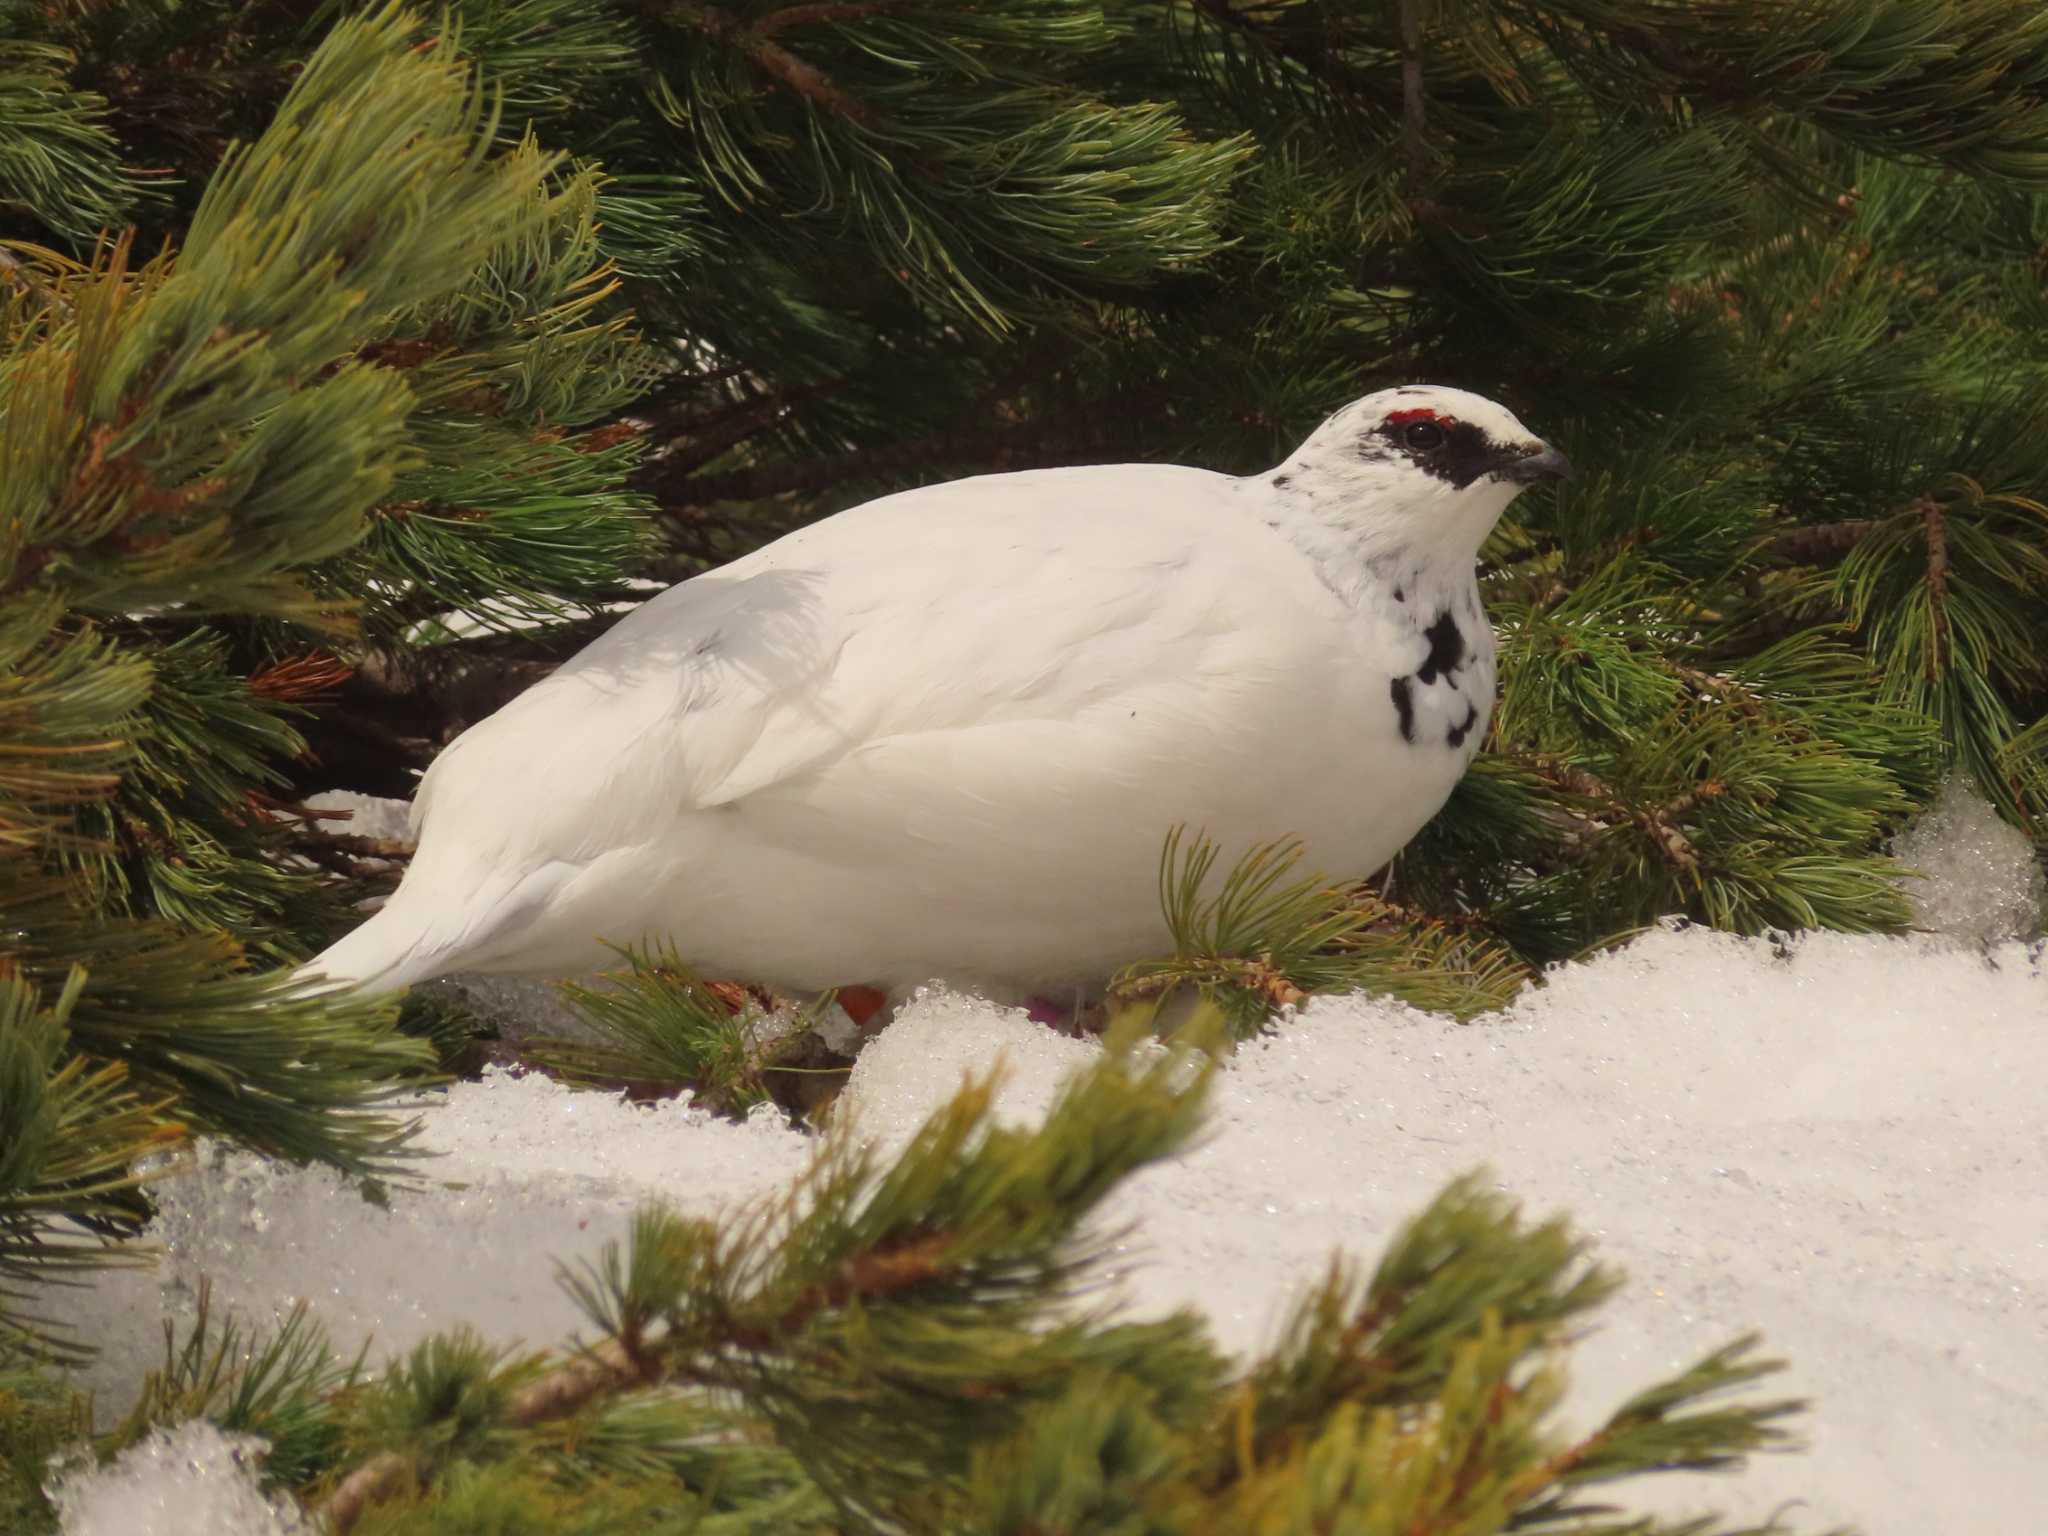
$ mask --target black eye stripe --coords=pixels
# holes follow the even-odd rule
[[[1457,420],[1428,422],[1411,420],[1403,422],[1385,421],[1364,439],[1367,457],[1383,456],[1389,448],[1433,476],[1463,490],[1494,467],[1495,446],[1482,429],[1472,423]],[[1414,427],[1430,425],[1442,433],[1442,441],[1426,448],[1411,442],[1407,435]]]

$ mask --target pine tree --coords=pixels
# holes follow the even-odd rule
[[[138,1157],[200,1130],[369,1176],[401,1166],[406,1130],[379,1106],[436,1066],[442,1020],[294,993],[282,969],[334,932],[395,850],[324,827],[300,802],[331,786],[398,794],[443,741],[588,637],[636,576],[674,580],[882,489],[995,467],[1167,457],[1243,472],[1269,464],[1328,408],[1378,385],[1424,377],[1497,395],[1592,472],[1556,496],[1524,498],[1485,552],[1486,599],[1504,644],[1500,705],[1486,752],[1447,810],[1368,894],[1360,870],[1302,880],[1274,849],[1217,888],[1195,840],[1169,849],[1161,880],[1179,952],[1133,959],[1123,995],[1144,1004],[1192,982],[1247,1024],[1293,991],[1366,982],[1465,1010],[1499,1000],[1529,969],[1676,912],[1728,928],[1897,929],[1909,919],[1884,842],[1947,773],[1965,777],[2039,840],[2048,821],[2048,408],[2041,405],[2048,208],[2048,14],[2015,0],[1010,0],[971,8],[922,0],[453,0],[440,27],[392,8],[178,0],[70,8],[0,0],[0,1313],[13,1348],[53,1349],[26,1291],[144,1218]],[[696,993],[698,1055],[732,1043]]]
[[[6,1076],[0,1267],[7,1282],[87,1254],[51,1231],[59,1216],[116,1231],[141,1214],[128,1169],[138,1155],[191,1129],[363,1173],[392,1165],[408,1133],[376,1106],[435,1061],[377,1005],[305,999],[276,969],[343,914],[350,889],[293,852],[284,767],[302,748],[299,701],[340,670],[328,646],[398,622],[416,587],[506,603],[507,584],[462,567],[459,497],[490,509],[498,535],[536,544],[533,601],[553,604],[643,539],[636,499],[619,485],[631,448],[580,428],[638,394],[654,370],[646,346],[601,308],[610,278],[595,245],[595,178],[511,132],[455,51],[392,10],[336,27],[253,144],[224,154],[174,248],[143,262],[127,232],[75,260],[50,247],[17,245],[8,260],[0,407],[4,523],[7,775],[0,789],[9,938],[0,1065]],[[52,119],[49,186],[96,187],[63,166],[57,151],[114,153],[92,102]],[[545,547],[569,512],[578,517],[580,548],[550,555]]]

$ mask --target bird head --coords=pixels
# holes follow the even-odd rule
[[[1563,454],[1532,434],[1508,409],[1483,397],[1453,388],[1417,385],[1382,390],[1358,400],[1329,417],[1269,479],[1276,490],[1301,494],[1316,519],[1335,528],[1360,556],[1407,555],[1431,562],[1442,559],[1470,561],[1508,504],[1532,483],[1568,478],[1572,469]]]

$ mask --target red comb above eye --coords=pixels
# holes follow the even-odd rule
[[[1391,412],[1385,419],[1388,425],[1402,425],[1417,421],[1440,422],[1442,418],[1434,410],[1427,408],[1413,408]]]

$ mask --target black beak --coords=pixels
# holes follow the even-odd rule
[[[1572,478],[1573,472],[1569,460],[1555,448],[1540,443],[1525,450],[1502,467],[1500,472],[1509,479],[1526,485],[1543,479],[1566,480]]]

